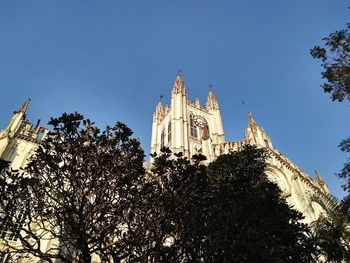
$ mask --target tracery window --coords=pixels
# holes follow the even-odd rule
[[[168,126],[168,143],[169,147],[171,143],[171,138],[172,134],[170,133],[172,133],[171,126],[171,121],[169,121]]]
[[[165,132],[164,128],[163,127],[161,134],[161,139],[160,137],[161,141],[161,144],[160,145],[162,149],[164,146]]]
[[[197,128],[194,122],[194,118],[193,114],[190,114],[190,134],[192,137],[196,137],[197,139]]]

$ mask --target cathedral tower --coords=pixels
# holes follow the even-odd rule
[[[167,147],[174,153],[182,152],[188,158],[197,153],[201,153],[208,157],[208,162],[214,158],[213,145],[224,143],[224,134],[219,105],[217,100],[212,91],[209,90],[205,107],[201,106],[198,98],[193,102],[188,99],[185,86],[181,77],[177,75],[172,88],[171,95],[171,101],[170,106],[164,105],[160,100],[153,115],[151,149],[151,153],[159,153],[162,147]]]
[[[256,123],[251,113],[248,113],[248,124],[245,130],[245,139],[236,141],[225,141],[220,109],[218,101],[213,93],[209,88],[209,90],[205,106],[201,106],[198,98],[193,102],[188,99],[185,86],[183,81],[179,75],[177,75],[172,88],[170,106],[164,105],[160,100],[153,115],[152,132],[151,153],[160,153],[161,147],[168,147],[173,153],[183,152],[185,157],[190,158],[193,154],[200,153],[207,157],[206,163],[213,161],[222,154],[226,154],[232,151],[238,151],[245,145],[249,144],[254,145],[258,148],[264,148],[269,155],[266,166],[266,174],[269,179],[277,183],[288,203],[292,205],[305,216],[305,222],[311,222],[316,219],[323,211],[319,205],[312,202],[307,198],[308,194],[314,192],[328,193],[328,189],[326,184],[317,172],[315,181],[276,149],[273,146],[270,138],[262,127]]]

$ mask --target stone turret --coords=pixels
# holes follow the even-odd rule
[[[40,121],[38,121],[36,126],[32,127],[34,126],[26,119],[26,112],[29,106],[30,100],[31,99],[27,99],[21,106],[18,110],[14,111],[13,115],[8,124],[4,130],[0,131],[0,158],[11,162],[11,166],[16,169],[24,166],[26,163],[30,155],[34,153],[35,150],[40,143],[40,141],[46,138],[48,134],[49,130],[43,127],[39,126]]]
[[[13,137],[18,130],[21,124],[21,123],[25,118],[25,114],[27,109],[29,105],[30,99],[28,98],[21,106],[18,110],[14,111],[12,116],[9,122],[4,130],[0,131],[0,156],[2,159],[5,151],[5,150]]]
[[[163,119],[164,115],[164,108],[161,99],[160,99],[156,107],[156,109],[154,113],[153,114],[152,130],[151,147],[151,153],[158,151],[158,145],[157,141],[158,131],[158,126],[159,122]]]
[[[225,141],[224,136],[224,132],[219,104],[216,98],[211,89],[209,89],[209,90],[206,102],[206,109],[211,116],[210,129],[211,137],[213,144],[217,144],[224,143]]]
[[[171,150],[174,152],[183,152],[186,157],[190,157],[189,154],[189,146],[187,138],[188,136],[188,127],[187,102],[187,98],[186,89],[183,81],[179,74],[177,74],[176,78],[173,85],[171,97],[171,112],[170,110],[171,118],[171,130],[173,135],[176,134],[176,136],[172,136],[171,141],[168,145],[171,145]]]
[[[187,111],[187,100],[186,89],[183,81],[179,74],[177,74],[173,84],[171,95],[171,101],[169,106],[164,106],[161,100],[159,102],[156,107],[153,117],[152,130],[151,153],[159,152],[162,147],[165,146],[169,147],[172,152],[183,152],[189,158],[188,141],[187,139],[188,135],[188,124],[187,120],[188,116]]]
[[[246,139],[250,140],[251,143],[258,146],[259,147],[268,147],[272,149],[273,149],[272,142],[271,140],[262,127],[257,124],[253,118],[251,113],[248,113],[248,125],[245,131],[245,135]]]
[[[155,113],[155,119],[156,117],[159,121],[160,120],[164,117],[165,111],[162,101],[160,100],[158,104],[157,105]]]
[[[21,121],[25,119],[25,114],[30,102],[30,101],[29,97],[21,106],[17,111],[14,111],[13,115],[4,131],[5,134],[6,132],[6,135],[12,137],[17,131],[21,123]],[[1,139],[1,135],[0,137]]]

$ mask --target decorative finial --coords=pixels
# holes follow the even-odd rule
[[[164,95],[160,95],[160,97],[159,101],[162,102],[163,96]]]
[[[182,76],[182,70],[178,69],[177,71],[177,75],[180,76]]]
[[[213,85],[211,84],[210,83],[208,88],[211,93],[212,91]]]

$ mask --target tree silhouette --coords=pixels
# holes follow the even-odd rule
[[[338,201],[333,195],[326,195],[323,193],[314,193],[309,197],[310,201],[316,202],[324,209],[325,213],[321,214],[317,220],[311,223],[311,226],[314,238],[321,255],[325,256],[328,262],[350,262],[350,231],[349,227],[350,219],[350,196],[345,197],[342,201]]]
[[[310,52],[313,57],[322,61],[321,65],[325,70],[321,73],[325,81],[322,86],[324,91],[331,94],[332,100],[341,102],[345,99],[350,101],[350,24],[347,24],[345,29],[335,31],[323,39],[324,43],[324,47],[318,46],[313,47]],[[343,188],[350,193],[350,160],[347,160],[338,176],[343,179],[347,180],[346,184],[343,185]],[[350,137],[341,142],[339,146],[343,152],[350,152]]]
[[[200,164],[203,156],[195,156],[191,162],[180,154],[176,154],[176,159],[170,159],[171,153],[168,149],[164,149],[163,154],[155,157],[153,173],[155,180],[159,183],[157,205],[157,216],[159,231],[152,242],[157,243],[158,250],[153,251],[153,262],[314,262],[315,248],[312,241],[308,235],[309,231],[306,225],[301,223],[302,215],[290,207],[281,196],[281,191],[276,184],[268,180],[264,172],[265,168],[266,152],[247,145],[240,151],[221,156],[207,167]]]
[[[48,137],[39,147],[27,166],[23,171],[11,171],[7,169],[2,175],[0,182],[0,208],[2,212],[1,224],[6,224],[6,230],[16,239],[20,242],[20,246],[14,246],[5,235],[4,240],[10,252],[25,255],[29,254],[52,263],[55,258],[65,262],[90,262],[93,254],[99,255],[102,261],[108,261],[113,258],[115,263],[123,260],[131,262],[137,254],[138,247],[142,247],[141,237],[144,232],[137,218],[143,214],[142,209],[138,209],[138,205],[143,202],[145,173],[143,166],[144,155],[138,140],[130,138],[132,131],[124,124],[118,122],[112,127],[108,127],[102,132],[89,120],[77,113],[64,114],[60,117],[51,119],[49,123],[53,128]],[[44,248],[44,243],[50,239],[50,245]]]

